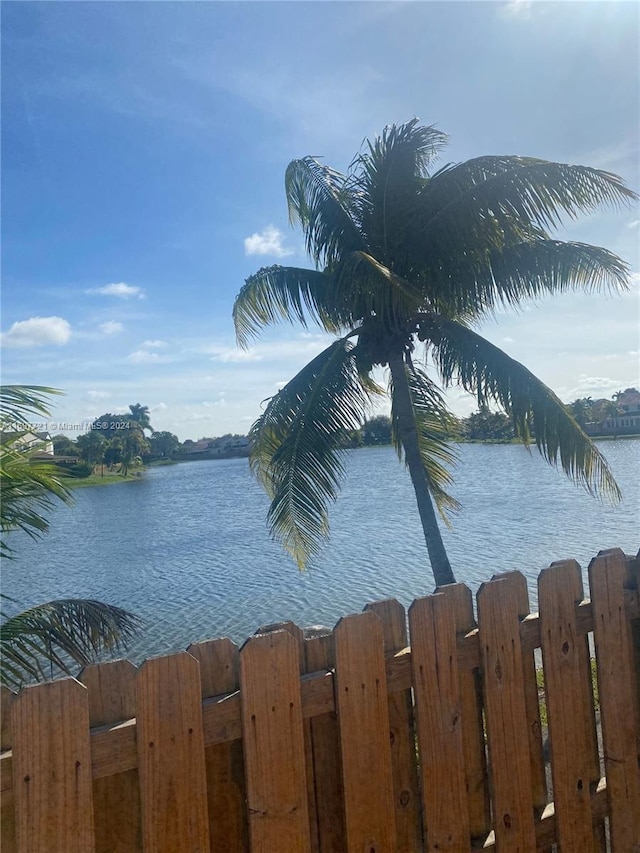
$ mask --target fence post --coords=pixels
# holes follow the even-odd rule
[[[15,824],[15,800],[11,775],[3,770],[3,777],[0,781],[0,849],[5,853],[13,853],[16,849]],[[1,685],[0,690],[0,751],[10,750],[12,745],[11,728],[11,709],[16,696],[8,687]]]
[[[95,835],[95,853],[135,853],[142,849],[141,814],[138,771],[133,769],[123,773],[95,780],[93,785]],[[135,716],[135,687],[137,668],[128,660],[117,660],[100,664],[93,664],[83,668],[78,679],[87,687],[88,693],[90,726],[96,726],[119,722]]]
[[[346,853],[346,839],[342,777],[342,765],[340,735],[337,714],[333,712],[311,718],[310,724],[316,804],[318,846],[321,853]],[[332,632],[304,639],[305,655],[307,672],[332,669],[335,665],[335,645],[334,636]]]
[[[481,585],[477,598],[482,675],[485,695],[485,706],[489,749],[490,775],[493,791],[494,825],[497,847],[503,853],[536,853],[536,849],[527,720],[518,614],[518,603],[512,585],[502,579]]]
[[[455,623],[452,604],[446,596],[438,594],[415,600],[409,611],[413,677],[426,837],[427,851],[468,851],[470,844],[470,837],[462,735]]]
[[[146,660],[139,669],[136,687],[137,742],[142,809],[143,845],[145,853],[155,853],[209,850],[209,843],[201,688],[198,661],[185,651],[177,654]]]
[[[576,619],[576,606],[583,598],[581,568],[574,560],[555,563],[540,573],[538,584],[539,592],[540,624],[546,699],[551,745],[551,763],[558,843],[570,850],[586,850],[600,849],[600,831],[592,829],[591,791],[594,781],[594,717],[590,662],[586,637],[578,634]]]
[[[19,853],[50,853],[57,850],[66,853],[94,853],[94,835],[88,702],[87,689],[72,677],[59,680],[24,688],[16,698],[12,710],[13,756],[13,783],[17,816],[16,825],[17,847]]]
[[[479,670],[461,670],[459,672],[459,681],[462,731],[465,765],[470,832],[473,837],[485,837],[491,828],[491,813],[483,718],[482,684]],[[463,584],[458,583],[439,587],[436,591],[447,596],[452,603],[457,635],[459,639],[477,627],[474,616],[473,597],[470,588]]]
[[[226,743],[205,747],[205,760],[207,783],[207,801],[211,850],[229,853],[248,853],[249,844],[242,742],[239,738]],[[201,687],[203,700],[213,696],[233,692],[239,688],[239,652],[237,646],[228,637],[191,644],[186,651],[200,662]]]
[[[310,853],[310,844],[304,740],[301,702],[299,641],[287,631],[277,631],[250,637],[240,651],[240,670],[243,743],[245,758],[251,846],[252,853]]]
[[[591,590],[599,692],[612,849],[616,851],[637,851],[640,847],[640,771],[637,758],[635,698],[637,693],[636,678],[633,665],[632,630],[625,612],[624,587],[626,573],[625,556],[619,549],[601,552],[589,564],[589,578]]]
[[[414,716],[411,689],[388,694],[388,703],[396,822],[397,844],[399,850],[419,850],[423,842],[423,837],[416,756]],[[376,613],[382,622],[385,653],[388,656],[403,649],[408,645],[406,612],[401,603],[393,599],[366,604],[364,610]]]
[[[347,846],[349,853],[395,853],[395,818],[384,648],[382,623],[372,611],[339,619],[334,631],[336,662],[336,700],[341,738]]]

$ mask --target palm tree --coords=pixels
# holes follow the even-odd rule
[[[433,503],[444,519],[458,504],[447,492],[454,455],[447,441],[451,415],[427,364],[428,356],[443,388],[459,385],[476,396],[479,406],[496,403],[511,416],[515,431],[525,442],[534,441],[543,456],[592,491],[619,497],[619,491],[606,462],[554,393],[527,369],[477,333],[473,327],[502,306],[517,306],[526,299],[574,289],[625,289],[629,272],[625,262],[603,248],[552,239],[550,232],[564,214],[572,218],[601,204],[619,205],[636,197],[617,176],[595,169],[514,156],[485,156],[430,172],[431,164],[447,139],[443,133],[414,121],[390,127],[361,150],[345,176],[309,156],[289,163],[284,180],[291,222],[301,224],[315,269],[270,266],[249,277],[236,299],[233,312],[238,343],[244,347],[265,326],[281,320],[306,324],[308,317],[337,338],[273,397],[251,429],[251,466],[271,497],[268,521],[272,533],[303,566],[328,533],[327,503],[335,499],[344,470],[339,437],[360,425],[373,399],[383,391],[373,370],[387,366],[394,444],[409,469],[436,584],[455,581],[440,533]]]
[[[133,423],[138,424],[143,433],[146,429],[152,431],[149,414],[149,407],[137,403],[129,405],[130,413],[127,417]]]
[[[2,611],[0,624],[1,684],[16,688],[28,678],[45,678],[47,668],[51,675],[55,669],[70,674],[72,662],[82,666],[92,661],[100,651],[123,648],[139,626],[139,618],[121,608],[93,600],[65,599],[36,606],[26,611],[9,615]],[[29,429],[28,415],[49,416],[45,397],[61,392],[41,386],[0,386],[0,482],[2,497],[0,504],[0,552],[3,558],[10,559],[15,556],[6,535],[19,529],[35,538],[45,534],[50,524],[44,514],[59,500],[70,504],[71,498],[60,471],[55,465],[31,462],[32,452],[21,447],[19,441],[20,433]],[[12,601],[3,594],[3,601]]]

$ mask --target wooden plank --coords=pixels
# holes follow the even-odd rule
[[[342,775],[342,767],[339,724],[335,710],[310,718],[311,741],[316,809],[316,831],[318,850],[322,853],[346,853],[346,843]],[[333,632],[304,640],[306,668],[309,673],[321,670],[329,671],[335,666],[335,646]]]
[[[142,816],[143,842],[145,853],[164,853],[169,850],[176,853],[204,853],[209,850],[207,799],[199,662],[185,651],[177,654],[146,660],[139,669],[136,687],[137,739]]]
[[[66,853],[94,853],[94,837],[88,703],[87,689],[73,678],[59,680],[23,689],[17,697],[12,709],[13,762],[17,848],[20,853],[50,853],[57,850]]]
[[[306,776],[299,671],[299,643],[288,631],[277,631],[252,637],[242,647],[240,655],[240,675],[242,702],[242,718],[249,816],[249,827],[252,853],[310,853],[309,825],[306,788]]]
[[[540,814],[548,802],[539,700],[536,673],[535,655],[533,650],[523,650],[523,672],[531,771],[533,804]],[[526,578],[518,570],[495,574],[492,579],[504,579],[513,586],[518,608],[518,616],[521,621],[530,615],[529,597]]]
[[[0,849],[5,853],[13,853],[16,849],[15,824],[15,807],[11,774],[3,774],[2,783],[0,787]],[[17,695],[3,684],[0,688],[0,751],[10,750],[12,741],[11,732],[11,708]],[[5,776],[10,786],[5,788]]]
[[[427,850],[445,853],[467,853],[470,842],[459,685],[456,649],[456,630],[452,603],[446,595],[438,594],[415,600],[409,610],[416,717],[426,831]]]
[[[589,662],[584,653],[584,638],[577,635],[575,620],[575,604],[583,595],[580,566],[574,561],[565,561],[542,571],[538,580],[542,648],[546,698],[552,753],[552,770],[554,801],[559,840],[564,850],[594,850],[590,793],[593,748],[590,735],[591,719],[586,713],[586,701],[591,701]]]
[[[307,718],[303,720],[303,731],[305,750],[305,764],[307,784],[308,812],[310,833],[311,853],[319,853],[318,821],[314,775],[313,752],[311,729],[311,720]],[[307,671],[304,644],[304,631],[291,620],[287,620],[260,627],[255,633],[259,634],[282,630],[288,631],[298,642],[300,673],[302,677]]]
[[[130,719],[114,725],[95,727],[91,730],[92,773],[94,779],[136,768],[138,760],[136,745],[136,719]],[[207,746],[241,738],[240,697],[237,691],[205,700],[202,705],[205,742]],[[304,719],[335,711],[334,678],[331,672],[315,672],[301,678],[302,710]],[[410,689],[412,685],[410,649],[404,649],[386,660],[387,685],[390,692]],[[458,638],[458,670],[472,670],[480,666],[479,632],[475,629]],[[535,613],[520,622],[521,646],[523,650],[532,650],[540,646],[539,620]],[[591,601],[583,600],[576,608],[576,622],[578,634],[585,637],[593,629]],[[10,796],[12,789],[12,753],[8,751],[0,755],[0,783],[5,796]],[[640,620],[640,603],[637,590],[624,590],[624,615],[630,620]]]
[[[135,769],[93,781],[93,792],[96,853],[134,853],[142,850],[142,834],[138,771]],[[88,689],[89,718],[92,726],[109,724],[130,718],[135,714],[135,687],[137,668],[130,662],[123,659],[100,664],[87,666],[80,672],[79,679]]]
[[[244,774],[244,760],[241,738],[205,748],[210,845],[211,851],[226,851],[230,853],[248,853],[249,847],[248,820],[246,805],[246,788]],[[189,645],[187,652],[200,662],[201,691],[203,699],[239,689],[239,649],[228,637]]]
[[[634,706],[636,689],[633,661],[631,625],[625,616],[623,598],[626,566],[623,552],[617,549],[602,552],[590,562],[589,577],[594,613],[594,628],[605,767],[609,800],[609,820],[612,850],[640,851],[640,770],[638,766],[637,755]]]
[[[512,585],[502,579],[481,585],[477,598],[479,633],[482,657],[482,671],[493,796],[494,829],[500,853],[535,853],[536,847],[527,725],[517,600]]]
[[[411,689],[388,693],[388,703],[396,826],[397,846],[399,850],[417,850],[422,845],[423,837],[415,743],[415,727]],[[407,647],[407,619],[405,609],[395,598],[366,605],[364,610],[376,613],[382,623],[385,654],[387,657]]]
[[[467,797],[470,832],[473,837],[486,836],[491,826],[490,801],[483,718],[482,687],[479,669],[464,669],[459,667],[459,688],[463,745],[467,792]],[[465,585],[460,583],[438,587],[436,591],[447,596],[452,605],[458,645],[467,633],[476,628],[471,590]]]
[[[341,738],[347,848],[350,853],[389,853],[396,850],[395,813],[393,797],[393,785],[382,623],[372,611],[342,618],[334,629],[336,664],[336,700]]]

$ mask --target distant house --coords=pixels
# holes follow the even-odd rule
[[[3,440],[7,439],[11,440],[11,436],[15,434],[15,438],[12,443],[16,448],[33,451],[33,458],[54,457],[54,450],[52,438],[49,432],[42,432],[26,430],[27,431],[4,432],[2,435]]]
[[[602,413],[594,422],[587,425],[586,430],[589,435],[596,436],[640,435],[640,392],[635,388],[629,388],[614,396],[617,413],[613,414],[614,404],[604,399],[595,401],[593,407],[595,411]]]

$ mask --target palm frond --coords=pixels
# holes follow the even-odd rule
[[[334,342],[307,365],[273,398],[250,432],[251,451],[250,462],[253,471],[272,499],[268,515],[268,523],[271,533],[296,560],[301,569],[319,551],[322,541],[328,534],[328,504],[335,500],[344,472],[343,460],[345,438],[362,424],[370,401],[371,390],[363,387],[356,366],[356,349],[346,337]]]
[[[535,158],[512,156],[478,157],[443,168],[426,183],[422,193],[424,203],[420,225],[425,237],[430,236],[432,228],[455,227],[481,217],[491,217],[509,234],[517,226],[534,226],[543,230],[557,228],[562,222],[562,213],[574,220],[581,213],[588,213],[603,205],[619,208],[637,200],[637,195],[615,174],[585,166],[557,163]]]
[[[106,651],[117,651],[126,646],[141,625],[140,618],[121,608],[94,600],[66,599],[49,602],[11,616],[4,614],[0,629],[0,649],[2,660],[1,683],[15,689],[28,680],[40,680],[57,672],[72,674],[72,665],[84,666],[94,661],[97,655]]]
[[[238,343],[245,348],[264,326],[274,324],[282,320],[307,326],[307,315],[326,331],[335,332],[341,326],[333,302],[330,277],[326,272],[274,265],[262,269],[250,276],[236,298],[233,309],[233,317]]]
[[[454,482],[450,469],[457,462],[457,457],[449,444],[454,423],[454,420],[447,408],[444,399],[428,375],[411,362],[406,366],[406,370],[413,415],[423,467],[426,473],[430,492],[443,521],[449,525],[449,514],[460,509],[460,503],[445,491]],[[402,462],[404,455],[393,390],[393,383],[390,378],[392,438],[398,457]]]
[[[466,390],[476,394],[480,406],[496,401],[511,417],[517,434],[528,444],[533,439],[541,454],[548,462],[560,467],[571,480],[584,486],[591,493],[619,501],[621,494],[604,457],[566,409],[561,400],[540,380],[522,365],[478,334],[461,324],[441,317],[430,316],[422,321],[420,337],[433,342],[434,358],[446,387],[458,382]]]
[[[349,316],[351,323],[361,322],[365,323],[374,316],[377,323],[392,333],[405,328],[407,322],[422,305],[424,298],[421,290],[394,272],[367,252],[359,251],[347,254],[333,270],[335,301],[342,306],[345,317]]]
[[[312,156],[290,162],[285,175],[285,188],[291,224],[300,223],[305,234],[306,250],[318,266],[329,266],[344,252],[365,248],[360,231],[354,218],[354,200],[344,175],[322,164]]]
[[[27,417],[32,414],[48,417],[50,413],[46,397],[63,394],[60,390],[45,386],[11,385],[0,385],[0,419],[2,423],[2,429],[15,428],[20,425],[28,429],[31,425]]]
[[[418,192],[430,164],[447,141],[447,135],[431,126],[421,126],[417,118],[403,124],[387,126],[381,135],[368,142],[364,151],[357,155],[351,165],[352,183],[359,190],[356,194],[360,209],[359,218],[371,252],[386,263],[397,263],[401,244],[398,237],[406,221],[411,219]]]
[[[429,290],[432,297],[432,306],[445,315],[460,319],[480,316],[491,312],[498,306],[518,307],[525,300],[538,298],[545,295],[576,290],[618,292],[628,289],[629,267],[618,256],[603,248],[576,242],[566,242],[547,239],[534,239],[501,248],[488,248],[477,251],[460,252],[446,265],[434,263],[429,278]]]

